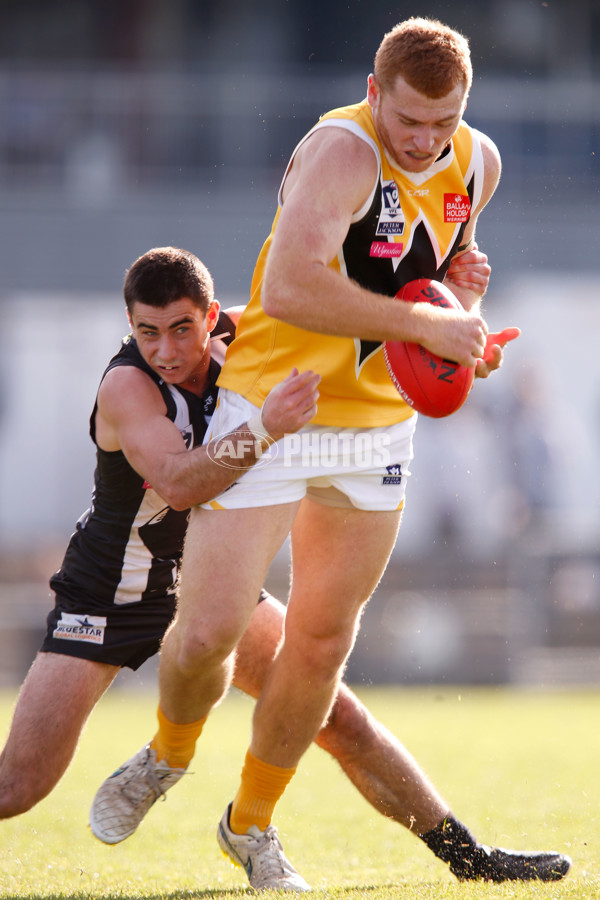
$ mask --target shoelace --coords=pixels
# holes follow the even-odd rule
[[[143,761],[138,762],[137,766],[132,766],[130,775],[126,782],[119,787],[123,796],[134,806],[147,801],[149,794],[154,798],[161,796],[164,798],[167,788],[163,789],[160,778],[148,754]],[[162,777],[167,777],[170,773],[166,771]]]
[[[253,874],[257,881],[262,881],[272,876],[283,876],[296,874],[284,856],[283,847],[278,837],[277,830],[274,826],[269,825],[261,838],[256,838],[256,856],[253,862]]]

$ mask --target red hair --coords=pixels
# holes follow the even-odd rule
[[[462,83],[468,94],[472,81],[472,70],[468,40],[461,34],[437,20],[413,17],[400,23],[385,35],[376,53],[374,64],[374,76],[381,90],[392,90],[398,76],[402,76],[412,88],[433,99],[444,97]]]

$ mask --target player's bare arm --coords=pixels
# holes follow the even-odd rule
[[[240,474],[256,461],[269,440],[261,442],[245,423],[228,435],[228,444],[233,452],[225,465],[216,465],[211,455],[210,445],[188,451],[178,429],[166,416],[166,409],[158,388],[144,372],[132,367],[120,367],[110,371],[103,381],[98,396],[98,411],[96,417],[96,436],[99,446],[106,451],[122,450],[130,464],[173,509],[185,509],[210,499],[223,491],[238,478]],[[261,428],[272,441],[297,430],[315,416],[320,377],[311,372],[299,373],[295,370],[271,391],[263,406]]]
[[[489,264],[487,255],[480,250],[475,242],[471,242],[466,250],[455,254],[452,259],[447,273],[444,282],[457,297],[461,288],[472,292],[481,299],[487,290],[491,273],[491,268]]]
[[[223,310],[237,327],[237,325],[241,316],[245,309],[245,305],[236,305],[238,306],[229,307]]]
[[[485,175],[481,201],[470,221],[465,232],[465,249],[454,256],[447,274],[445,282],[467,308],[472,309],[479,306],[488,286],[491,269],[486,255],[480,251],[474,239],[477,218],[492,197],[498,184],[501,173],[501,162],[499,153],[494,143],[485,135],[480,133]],[[503,349],[506,344],[520,335],[520,329],[510,326],[499,333],[488,334],[483,358],[477,361],[475,375],[480,378],[484,378],[501,366],[503,358]]]
[[[378,174],[375,156],[367,144],[342,129],[328,128],[312,134],[298,152],[284,185],[283,206],[266,267],[262,296],[263,306],[267,314],[302,328],[321,333],[379,341],[386,339],[416,341],[438,355],[471,366],[483,353],[487,328],[477,314],[441,311],[427,304],[398,303],[392,298],[369,291],[329,267],[343,242],[355,212],[360,210],[372,192]]]
[[[462,250],[454,255],[444,283],[454,292],[466,310],[474,310],[480,302],[488,286],[491,269],[486,255],[480,251],[475,241],[475,233],[478,217],[493,195],[498,185],[501,173],[501,158],[496,146],[484,133],[479,133],[484,165],[484,179],[480,202],[473,212],[464,232]]]

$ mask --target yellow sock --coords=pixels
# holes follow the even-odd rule
[[[271,821],[275,806],[296,771],[296,768],[284,768],[265,763],[257,758],[248,750],[242,771],[240,788],[233,802],[230,817],[230,827],[236,834],[245,834],[251,825],[257,825],[260,830],[264,831]]]
[[[206,718],[192,723],[182,724],[177,724],[168,720],[159,705],[157,712],[157,716],[159,724],[158,730],[150,745],[156,752],[157,761],[165,761],[172,768],[186,768],[193,757],[197,740],[202,731]]]

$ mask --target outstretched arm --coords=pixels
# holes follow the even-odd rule
[[[134,367],[120,367],[110,371],[102,383],[98,397],[98,413],[115,437],[116,443],[104,449],[121,449],[134,469],[144,478],[171,507],[182,510],[210,499],[223,491],[261,457],[264,448],[287,433],[295,432],[313,418],[316,412],[320,376],[310,371],[299,373],[295,370],[282,382],[274,387],[266,399],[262,411],[262,418],[253,431],[246,422],[226,436],[219,436],[221,443],[216,454],[215,442],[188,451],[178,429],[165,415],[166,409],[158,388],[146,374]],[[265,432],[265,441],[256,435]]]

